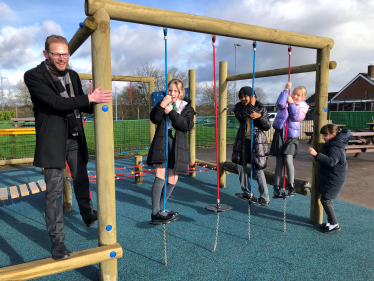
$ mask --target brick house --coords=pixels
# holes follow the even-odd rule
[[[374,111],[374,65],[368,65],[368,73],[360,73],[355,77],[346,85],[338,92],[328,93],[328,99],[329,103],[328,110],[333,111]],[[314,95],[313,95],[305,101],[312,106],[314,106]]]

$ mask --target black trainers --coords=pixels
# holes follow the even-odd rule
[[[280,198],[282,197],[280,187],[278,186],[273,186],[274,194],[274,198]]]
[[[289,196],[294,196],[296,195],[296,191],[294,187],[294,184],[289,184],[288,187],[288,196],[291,197]]]
[[[84,224],[85,223],[87,227],[91,227],[97,220],[97,211],[95,210],[93,210],[93,212],[90,218],[86,220],[84,220]]]
[[[66,259],[70,257],[70,251],[67,250],[64,244],[64,242],[57,242],[59,243],[54,243],[53,242],[51,251],[52,257],[55,260],[61,260]]]
[[[260,206],[268,207],[270,202],[265,201],[265,199],[261,198],[257,199],[257,200],[256,204]]]

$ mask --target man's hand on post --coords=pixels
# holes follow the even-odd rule
[[[101,87],[102,89],[102,84],[100,84],[93,92],[91,95],[88,95],[89,102],[92,103],[109,103],[112,99],[112,93],[110,90],[100,91]]]

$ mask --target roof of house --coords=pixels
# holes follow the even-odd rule
[[[304,101],[306,101],[306,103],[310,104],[314,104],[315,102],[315,94],[312,95]],[[328,101],[329,101],[339,92],[329,92],[328,95]]]
[[[331,100],[332,102],[346,89],[355,81],[359,78],[361,77],[362,78],[374,86],[374,79],[370,78],[367,73],[360,73],[355,77],[346,85],[338,92],[336,94]],[[350,102],[361,101],[363,100],[361,99],[353,99],[348,101],[350,101]],[[349,100],[345,100],[347,101]]]

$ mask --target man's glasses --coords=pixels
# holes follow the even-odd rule
[[[60,56],[63,56],[61,57],[65,59],[69,58],[70,54],[63,54],[48,52],[53,56],[51,57],[58,59],[56,58],[60,58]]]

